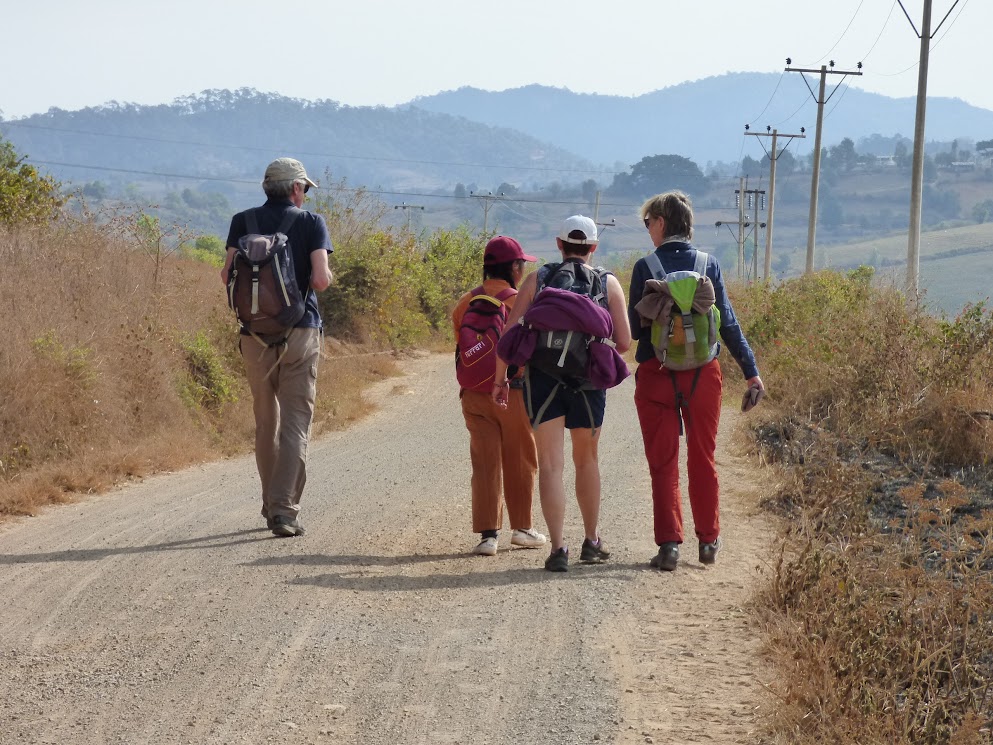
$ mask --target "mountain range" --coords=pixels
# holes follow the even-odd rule
[[[330,100],[308,101],[250,89],[206,91],[154,107],[115,102],[76,111],[57,110],[0,123],[0,133],[37,164],[64,180],[83,182],[188,184],[199,179],[201,189],[235,192],[255,190],[265,162],[280,155],[296,154],[312,172],[347,178],[352,185],[449,193],[457,183],[495,191],[502,182],[535,189],[550,183],[577,184],[591,178],[608,187],[614,174],[653,154],[676,154],[691,158],[703,169],[710,162],[736,163],[745,155],[761,159],[762,145],[743,133],[746,122],[756,131],[772,125],[785,135],[806,126],[808,137],[795,145],[794,154],[811,152],[815,109],[808,83],[816,90],[816,79],[785,73],[731,73],[673,86],[636,97],[583,94],[536,85],[496,92],[465,88],[423,97],[395,107],[349,107]],[[857,89],[844,80],[826,106],[823,146],[849,138],[914,134],[914,98],[895,99]],[[927,137],[928,141],[977,140],[993,138],[993,111],[973,107],[960,100],[936,97],[928,100]]]
[[[759,158],[763,153],[758,142],[743,142],[744,124],[750,124],[753,132],[771,126],[783,133],[798,133],[804,126],[809,141],[798,152],[811,152],[816,118],[817,76],[806,74],[806,84],[799,73],[751,73],[726,74],[684,83],[634,97],[574,93],[567,90],[536,85],[496,92],[465,88],[414,99],[409,106],[497,126],[510,127],[602,164],[634,164],[646,155],[670,153],[692,158],[703,168],[707,161],[738,161],[744,154]],[[848,137],[855,141],[873,134],[914,136],[916,98],[892,98],[854,88],[847,79],[834,89],[829,75],[822,142],[825,147]],[[956,138],[987,139],[993,137],[993,111],[971,106],[958,98],[928,97],[925,135],[929,141],[949,141]]]

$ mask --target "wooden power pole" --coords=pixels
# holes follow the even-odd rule
[[[760,137],[772,137],[771,149],[766,151],[770,161],[770,170],[765,253],[763,278],[767,284],[771,278],[771,265],[775,200],[776,176],[776,165],[780,156],[786,149],[793,138],[805,138],[805,129],[801,126],[799,134],[786,134],[780,135],[777,130],[769,126],[766,127],[766,132],[748,132],[749,125],[745,124],[745,134]],[[776,149],[778,137],[785,137],[789,138],[781,151]]]
[[[818,107],[817,112],[809,214],[807,251],[805,272],[812,272],[814,268],[814,255],[816,231],[817,208],[821,154],[822,131],[824,106],[838,89],[836,85],[830,96],[825,97],[826,79],[827,74],[836,74],[844,76],[853,75],[861,76],[862,62],[857,63],[858,70],[852,71],[835,70],[833,59],[827,66],[823,65],[818,69],[802,68],[793,68],[791,58],[787,58],[785,71],[800,72]],[[809,73],[819,73],[819,92],[815,95],[804,74]]]

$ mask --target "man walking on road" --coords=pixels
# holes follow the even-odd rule
[[[262,487],[262,515],[273,535],[287,537],[304,535],[304,528],[299,519],[300,501],[306,480],[307,449],[315,403],[317,370],[322,336],[322,324],[315,292],[325,290],[333,280],[327,256],[333,251],[324,217],[301,209],[309,189],[318,185],[308,177],[302,163],[292,158],[279,158],[267,166],[262,186],[268,200],[260,207],[236,214],[232,219],[227,240],[227,257],[220,276],[227,286],[239,240],[251,232],[267,235],[285,231],[292,257],[297,286],[304,295],[303,317],[290,330],[272,337],[252,333],[242,324],[240,346],[252,395],[256,425],[255,454]]]

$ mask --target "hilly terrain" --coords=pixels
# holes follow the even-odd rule
[[[409,106],[429,111],[451,114],[495,126],[511,127],[600,163],[632,165],[649,153],[678,153],[703,165],[709,161],[737,161],[746,153],[760,158],[762,151],[758,142],[743,142],[744,124],[763,130],[768,124],[784,132],[797,132],[804,126],[812,136],[816,120],[816,103],[799,73],[739,72],[687,82],[634,97],[574,93],[567,90],[536,85],[496,92],[467,88],[414,99]],[[846,137],[856,140],[876,134],[913,136],[916,98],[892,98],[861,90],[846,81],[826,105],[823,144],[832,145]],[[986,139],[993,136],[993,111],[977,108],[958,99],[928,97],[927,140]],[[807,75],[816,92],[817,76]],[[812,138],[800,151],[811,152]]]
[[[769,169],[760,138],[742,135],[746,115],[786,132],[797,132],[805,112],[814,115],[809,92],[798,74],[733,73],[671,87],[633,98],[582,94],[537,85],[494,93],[467,88],[422,98],[398,107],[348,107],[332,101],[307,101],[249,89],[207,91],[153,107],[114,102],[77,111],[56,110],[0,124],[0,131],[28,160],[83,195],[88,205],[101,211],[136,208],[154,213],[167,225],[186,226],[185,233],[224,235],[232,213],[260,201],[260,173],[270,159],[288,153],[300,158],[324,186],[347,191],[362,188],[381,201],[385,224],[417,233],[465,224],[478,231],[512,233],[541,258],[554,257],[554,229],[564,214],[583,212],[604,223],[599,259],[617,267],[650,249],[636,210],[645,196],[667,188],[686,188],[695,202],[698,242],[729,264],[738,263],[736,189],[768,190]],[[879,248],[873,240],[905,247],[909,205],[909,140],[899,133],[913,131],[913,99],[891,99],[841,86],[827,109],[815,266],[841,268],[865,262],[899,276],[902,251]],[[967,252],[984,253],[990,244],[987,230],[993,217],[993,167],[976,145],[993,137],[993,113],[952,99],[932,98],[928,110],[928,164],[924,197],[922,262],[931,255],[962,256],[955,230],[966,227]],[[812,138],[779,141],[786,154],[779,160],[772,269],[778,278],[798,274],[805,264]],[[618,189],[618,178],[657,153],[680,159],[697,172],[693,186],[677,174],[642,180],[638,189]],[[940,278],[930,298],[938,308],[954,313],[964,302],[985,297],[985,284],[974,272],[952,288]],[[746,228],[744,277],[754,276],[765,246],[765,230]],[[748,223],[767,221],[767,204],[746,210]],[[973,170],[956,170],[952,161],[972,158]]]
[[[427,190],[461,181],[465,183],[533,179],[536,172],[559,169],[580,174],[596,170],[587,160],[512,129],[491,126],[421,109],[343,106],[333,101],[306,101],[249,89],[207,91],[155,107],[113,102],[76,111],[56,110],[0,124],[0,132],[21,151],[62,179],[79,183],[97,179],[113,183],[142,181],[206,183],[213,189],[232,195],[247,184],[254,195],[266,162],[289,152],[301,159],[315,176],[328,171],[357,185]]]

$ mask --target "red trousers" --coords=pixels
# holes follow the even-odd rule
[[[526,530],[532,528],[532,502],[537,462],[537,455],[533,432],[527,415],[522,389],[512,388],[509,392],[508,406],[505,410],[493,403],[489,394],[470,391],[463,391],[461,402],[466,426],[469,432],[472,470],[471,487],[473,532],[502,529],[504,504],[506,504],[511,529]]]
[[[656,543],[683,542],[683,521],[679,480],[679,452],[680,410],[677,404],[677,394],[689,403],[681,410],[686,441],[689,496],[698,541],[712,542],[719,536],[719,489],[715,460],[716,440],[721,410],[722,378],[719,363],[715,359],[698,370],[672,372],[661,367],[658,360],[650,360],[640,364],[636,372],[635,403],[639,418],[651,479]]]

